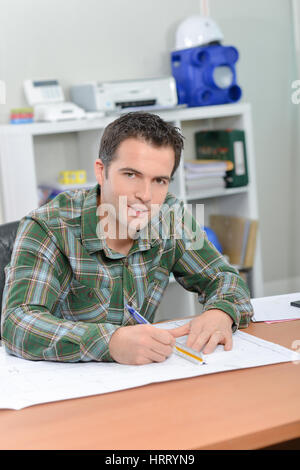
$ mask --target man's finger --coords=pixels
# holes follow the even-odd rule
[[[152,339],[150,346],[149,344],[149,349],[152,351],[165,357],[169,357],[172,353],[174,344],[170,345],[171,344],[167,345],[155,340],[156,339]]]
[[[208,341],[211,335],[212,334],[206,331],[203,331],[202,333],[195,335],[195,334],[191,332],[187,340],[187,341],[186,345],[191,348],[198,352],[204,347]]]
[[[192,348],[193,344],[196,342],[197,338],[198,337],[200,333],[198,334],[195,333],[191,331],[188,336],[186,344],[186,346]]]
[[[189,334],[190,328],[190,322],[186,323],[186,324],[176,328],[171,329],[167,330],[176,338]]]
[[[215,331],[211,336],[205,347],[203,351],[204,354],[209,354],[213,352],[217,346],[217,345],[221,343],[224,344],[224,335],[223,333],[219,331]]]
[[[212,335],[205,348],[203,351],[204,354],[209,354],[213,352],[217,346],[219,344],[223,344],[225,349],[223,350],[228,351],[232,349],[232,335],[223,331],[215,331]]]
[[[165,361],[168,356],[155,352],[157,351],[151,350],[150,350],[147,355],[151,361],[152,362],[161,362]]]
[[[151,338],[163,344],[168,345],[174,346],[175,342],[175,338],[174,337],[171,333],[170,330],[166,330],[154,327],[151,331],[150,334]]]
[[[231,331],[228,335],[228,337],[226,334],[225,339],[224,350],[227,351],[231,350],[233,345],[232,335]]]

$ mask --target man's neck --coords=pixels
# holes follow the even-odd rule
[[[130,239],[126,240],[112,239],[106,238],[106,243],[108,246],[110,248],[119,253],[127,255],[129,252],[134,242],[134,240]]]

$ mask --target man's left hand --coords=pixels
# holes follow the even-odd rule
[[[225,352],[232,349],[232,328],[233,320],[228,314],[218,309],[212,309],[202,313],[194,318],[189,322],[182,326],[169,330],[176,338],[182,336],[188,335],[186,345],[198,352],[203,349],[203,353],[206,354],[213,352],[218,344],[223,344]]]

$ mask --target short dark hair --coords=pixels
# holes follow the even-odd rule
[[[181,133],[180,129],[166,122],[157,115],[144,112],[138,111],[136,112],[130,112],[121,116],[108,125],[105,129],[101,139],[99,153],[99,157],[102,161],[107,172],[109,165],[116,157],[116,151],[121,143],[128,138],[135,138],[140,139],[156,147],[165,147],[169,146],[173,148],[175,155],[175,161],[171,176],[174,174],[179,165],[184,143],[184,138]]]

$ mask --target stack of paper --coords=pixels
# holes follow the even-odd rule
[[[226,175],[226,171],[232,170],[233,166],[233,163],[229,161],[215,160],[208,159],[210,160],[192,160],[188,161],[184,164],[185,170],[186,189],[188,193],[198,192],[202,190],[212,189],[226,188],[226,182],[224,178]]]
[[[5,408],[18,410],[31,405],[112,392],[154,383],[234,370],[293,361],[298,364],[300,356],[297,352],[237,330],[233,335],[233,346],[231,351],[224,351],[223,345],[218,345],[212,354],[204,355],[205,365],[194,364],[174,354],[161,363],[153,363],[139,366],[114,363],[82,362],[78,363],[63,363],[47,361],[32,361],[11,356],[5,352],[4,347],[0,347],[0,408]],[[156,326],[166,329],[180,326],[190,320],[180,320],[172,322],[162,323]],[[181,342],[185,344],[185,337],[181,337]]]
[[[293,306],[291,306],[291,302],[300,300],[300,292],[288,294],[258,298],[251,299],[254,311],[254,316],[252,319],[253,322],[268,322],[270,323],[282,321],[286,321],[300,319],[300,308]]]

